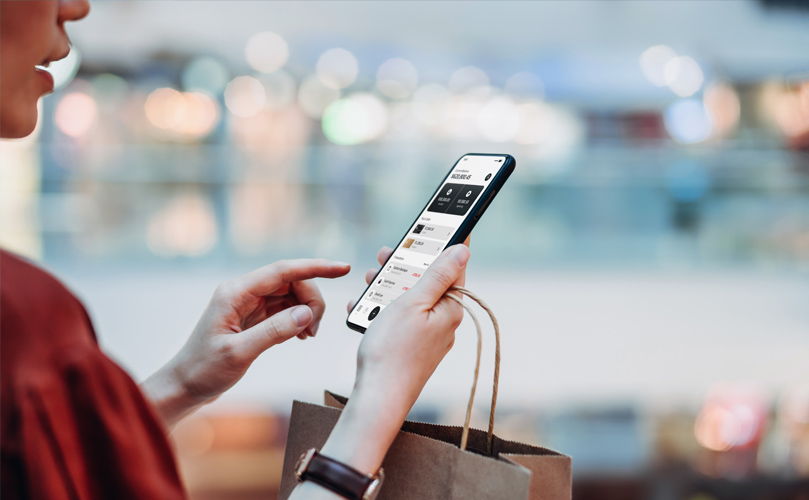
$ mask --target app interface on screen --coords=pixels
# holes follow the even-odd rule
[[[379,312],[415,284],[428,267],[445,248],[467,215],[473,214],[483,192],[505,161],[504,156],[477,156],[472,155],[461,158],[445,182],[413,225],[400,245],[358,302],[349,318],[350,322],[362,327],[367,328]]]

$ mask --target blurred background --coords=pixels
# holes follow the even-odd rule
[[[495,308],[504,332],[497,434],[556,449],[573,457],[575,499],[724,500],[809,500],[809,29],[809,9],[803,0],[713,2],[279,2],[94,2],[88,19],[67,28],[75,46],[67,60],[53,65],[58,91],[42,100],[39,127],[30,138],[0,143],[0,243],[49,267],[87,302],[103,347],[139,381],[166,362],[181,346],[218,283],[278,259],[321,256],[353,263],[349,277],[320,284],[329,306],[317,339],[289,342],[266,353],[230,392],[180,425],[173,434],[186,484],[195,500],[276,498],[291,399],[321,402],[323,389],[349,394],[360,335],[345,328],[345,304],[364,290],[363,275],[381,245],[394,245],[456,159],[467,152],[511,153],[518,169],[474,232],[468,285]],[[465,322],[455,345],[413,410],[413,419],[461,425],[474,363],[474,329]],[[493,341],[488,337],[474,424],[485,427]]]

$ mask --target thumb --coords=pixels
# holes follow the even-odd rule
[[[451,247],[444,251],[430,266],[420,279],[405,296],[417,303],[431,307],[438,302],[450,286],[456,283],[462,276],[470,256],[470,251],[465,245],[459,244]]]
[[[313,312],[307,305],[299,305],[279,312],[260,323],[246,330],[240,335],[243,339],[242,346],[246,354],[254,358],[273,346],[294,337],[303,331],[313,320]]]

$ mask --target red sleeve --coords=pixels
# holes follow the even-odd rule
[[[4,499],[186,499],[170,445],[161,422],[132,379],[98,349],[88,318],[81,304],[52,277],[28,264],[9,258],[4,252],[0,267],[0,356],[0,381],[2,388],[0,395],[0,447],[2,462],[0,489]]]

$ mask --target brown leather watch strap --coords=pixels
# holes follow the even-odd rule
[[[314,451],[313,455],[306,469],[300,476],[301,480],[306,480],[314,482],[350,500],[362,500],[368,488],[374,479],[349,466]]]

